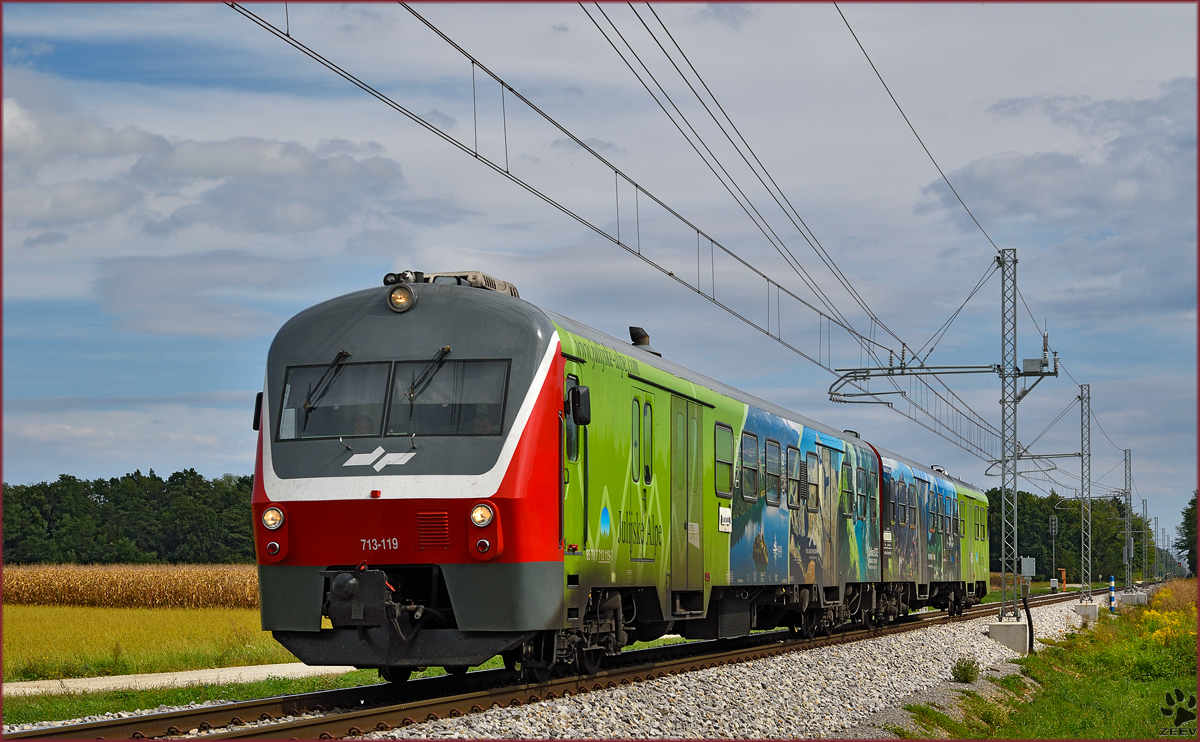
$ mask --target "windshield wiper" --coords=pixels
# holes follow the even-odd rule
[[[309,416],[316,408],[332,386],[336,378],[342,362],[351,355],[347,350],[340,350],[315,385],[310,385],[304,402],[302,406],[305,411],[305,415],[302,430],[306,429]]]
[[[444,364],[444,358],[451,350],[451,345],[441,347],[434,357],[414,380],[405,393],[410,403],[410,420],[412,413],[411,407],[416,397],[427,388],[436,374]]]

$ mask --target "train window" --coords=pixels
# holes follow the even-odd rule
[[[277,437],[281,440],[360,436],[379,436],[382,425],[387,392],[388,362],[294,367],[287,369]]]
[[[721,423],[716,423],[714,438],[715,464],[714,469],[715,489],[717,494],[728,497],[732,495],[733,477],[733,432],[730,427]]]
[[[653,417],[651,403],[647,400],[644,405],[644,412],[643,417],[644,429],[642,442],[642,446],[644,466],[644,483],[648,485],[652,483],[653,449]]]
[[[821,475],[819,460],[818,456],[815,452],[811,452],[806,455],[806,466],[807,490],[806,497],[808,510],[815,511],[819,508],[819,479]]]
[[[634,397],[632,401],[632,421],[631,444],[631,453],[632,465],[631,472],[633,481],[638,483],[641,465],[640,445],[639,447],[641,423],[641,404],[638,398]]]
[[[868,517],[873,516],[877,511],[878,483],[877,474],[871,471],[868,475],[868,488],[869,506]]]
[[[854,486],[853,476],[854,476],[852,467],[848,463],[844,463],[841,468],[840,486],[841,492],[840,502],[842,514],[847,517],[852,517],[854,504],[853,500],[854,496],[853,488]]]
[[[789,508],[796,509],[800,508],[800,501],[807,493],[806,468],[799,449],[789,446],[787,450],[787,503]]]
[[[855,489],[857,496],[857,507],[856,511],[858,519],[866,519],[867,515],[867,498],[866,473],[863,468],[856,468],[856,484]]]
[[[955,519],[957,527],[957,532],[960,537],[965,537],[965,522],[960,515],[960,504],[956,499],[954,505],[955,515]]]
[[[908,499],[909,529],[916,529],[918,520],[917,515],[917,492],[914,485],[905,486],[908,494]]]
[[[396,363],[392,386],[391,403],[387,426],[387,435],[448,436],[500,435],[502,431],[509,364],[507,360],[443,361],[440,366],[433,366],[427,361]]]
[[[894,489],[896,493],[896,507],[898,518],[898,524],[903,525],[907,525],[907,511],[908,489],[906,484],[901,480],[897,480],[894,485]]]
[[[951,516],[952,512],[951,507],[951,500],[947,495],[942,498],[943,502],[942,519],[942,529],[944,533],[953,534]]]
[[[775,441],[768,439],[765,445],[766,460],[765,465],[765,484],[766,500],[769,505],[776,506],[780,505],[781,491],[781,477],[782,469],[780,444]]]
[[[579,429],[574,420],[574,416],[571,412],[569,403],[564,405],[565,411],[564,418],[564,442],[567,458],[571,462],[577,462],[579,454]],[[578,379],[573,375],[567,375],[564,386],[565,400],[570,400],[570,390],[578,385]]]
[[[937,533],[939,524],[938,512],[938,497],[935,495],[930,495],[926,492],[926,499],[928,507],[929,519],[929,529],[931,533]],[[926,491],[924,486],[922,486],[922,492]]]
[[[976,539],[981,539],[982,529],[982,508],[979,506],[975,506],[975,532]]]
[[[378,436],[383,417],[389,363],[373,363],[288,368],[278,434],[280,440],[362,435]]]
[[[758,439],[753,433],[743,432],[741,440],[741,493],[744,500],[752,502],[757,500],[759,491],[758,482],[759,464]]]

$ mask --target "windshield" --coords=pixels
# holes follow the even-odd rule
[[[341,364],[325,382],[324,393],[318,405],[305,409],[305,402],[318,386],[323,375],[329,371],[329,366],[290,367],[287,372],[278,436],[279,440],[350,436],[378,436],[383,422],[389,367],[389,363]]]
[[[477,361],[446,361],[422,386],[418,393],[410,396],[406,393],[429,365],[428,361],[396,363],[386,433],[392,435],[438,436],[443,435],[501,435],[509,364],[508,360],[481,360]]]

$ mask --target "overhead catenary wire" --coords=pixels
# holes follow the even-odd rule
[[[472,156],[535,196],[625,249],[678,283],[698,293],[730,314],[771,337],[785,347],[828,371],[833,371],[801,348],[771,333],[769,322],[766,328],[701,290],[698,277],[696,286],[607,233],[605,229],[589,221],[487,157],[464,144],[395,101],[236,3],[228,3],[232,8],[290,44],[295,48],[445,141]],[[598,153],[484,66],[476,59],[406,4],[400,3],[405,9],[471,62],[473,68],[490,77],[501,86],[503,94],[512,96],[559,130],[579,147],[633,186],[635,196],[649,199],[725,254],[776,288],[777,300],[783,293],[816,313],[827,327],[836,326],[858,341],[865,352],[877,359],[877,350],[886,347],[874,340],[874,322],[869,335],[859,333],[831,313],[827,314],[792,292],[705,233],[685,217],[645,190]],[[931,395],[925,402],[909,398],[910,411],[897,410],[928,430],[983,458],[987,451],[979,445],[996,445],[973,432],[975,428],[992,437],[995,429],[935,377],[935,382],[946,388],[949,396],[943,396],[918,376],[915,382]],[[967,423],[972,426],[967,433],[956,427]],[[931,423],[918,416],[917,412],[925,416]],[[938,417],[952,413],[957,417]]]
[[[835,1],[834,6],[887,93],[914,135],[946,184],[983,235],[996,251],[1000,253],[1000,249],[995,243],[984,228],[976,218],[952,184],[914,127],[885,81],[843,13]]]
[[[705,82],[677,41],[654,10],[652,6],[648,6],[658,22],[701,85],[712,99],[714,104],[722,113],[747,150],[762,170],[762,175],[758,172],[726,129],[683,72],[654,32],[630,3],[630,8],[659,48],[712,119],[759,181],[779,206],[798,231],[823,260],[827,266],[859,304],[872,320],[871,328],[878,325],[904,346],[904,342],[880,320],[861,297],[825,250],[804,222],[802,218],[771,176],[767,170],[726,112],[715,95]],[[945,382],[935,376],[935,380],[954,398],[952,402],[930,387],[928,382],[922,378],[918,377],[918,383],[928,389],[950,409],[963,418],[973,424],[982,426],[990,435],[998,436],[999,432],[976,412],[958,395],[948,388]],[[649,70],[647,66],[633,49],[627,38],[622,34],[610,17],[597,5],[597,9],[613,29],[634,57],[659,89],[669,101],[678,114],[685,122],[690,130],[701,142],[707,152],[716,159],[709,147],[703,143],[702,138],[673,101],[666,94],[662,86]],[[681,126],[674,119],[650,89],[649,85],[643,80],[634,67],[587,9],[581,4],[582,8],[626,65],[635,75],[643,86],[651,95],[659,106],[668,116],[676,127],[688,140],[694,151],[700,154],[699,150],[683,131]],[[935,421],[938,425],[945,426],[936,414],[929,411],[909,398],[909,404]],[[968,297],[967,302],[975,295],[986,279],[995,269],[995,262],[990,262],[984,278],[975,288]],[[872,347],[860,343],[864,350],[877,363],[881,364],[882,360]],[[889,378],[885,381],[897,392],[903,393],[894,379]],[[945,330],[961,310],[962,306],[942,328],[943,337]],[[781,197],[796,216],[794,220],[780,201]],[[764,181],[764,177],[769,180],[775,191]],[[776,246],[777,251],[781,248],[787,250],[786,245]],[[711,164],[706,161],[706,165],[715,173]],[[721,170],[728,175],[728,170],[721,166]],[[738,187],[738,191],[744,195],[744,190]],[[966,408],[967,412],[962,411],[959,406]],[[754,213],[762,215],[756,208]],[[724,184],[727,190],[730,186]],[[955,435],[961,435],[955,430]],[[798,225],[796,219],[801,220]],[[942,432],[938,434],[946,437]],[[774,195],[777,190],[779,195]]]
[[[621,51],[617,45],[581,2],[581,7],[606,40],[671,121],[676,128],[760,231],[824,306],[846,326],[850,326],[849,321],[828,298],[785,246],[782,241],[707,145],[675,103],[602,8],[596,7],[648,76],[696,139],[695,143],[688,135]],[[708,159],[701,153],[696,141],[708,154]],[[863,339],[862,333],[852,330],[853,335]],[[724,179],[717,171],[718,167],[724,175]]]
[[[668,28],[651,5],[647,2],[647,7],[695,77],[706,92],[761,171],[761,175],[749,161],[704,100],[695,89],[669,53],[631,3],[630,7],[636,16],[718,127],[801,235],[835,277],[873,322],[899,342],[904,342],[875,313],[845,275],[817,238],[757,155]]]

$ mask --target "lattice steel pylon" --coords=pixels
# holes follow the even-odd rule
[[[1147,499],[1142,498],[1142,513],[1143,523],[1141,533],[1143,537],[1142,562],[1142,580],[1143,584],[1148,583],[1150,579],[1150,575],[1148,570],[1149,564],[1150,524],[1148,516],[1148,504]]]
[[[1081,488],[1080,492],[1081,512],[1081,585],[1080,602],[1092,603],[1091,528],[1090,432],[1090,384],[1080,384],[1081,417]]]
[[[1132,522],[1132,486],[1131,463],[1131,449],[1124,449],[1125,483],[1124,496],[1125,500],[1124,517],[1124,534],[1125,544],[1123,549],[1125,578],[1124,585],[1124,591],[1131,591],[1133,586],[1132,575],[1133,547]]]
[[[1159,523],[1157,515],[1153,520],[1154,522],[1153,530],[1154,542],[1154,573],[1156,581],[1161,575],[1161,557],[1160,553],[1161,545]]]
[[[1000,374],[1002,391],[1001,403],[1002,461],[1001,488],[1001,600],[999,620],[1010,618],[1018,620],[1017,598],[1018,530],[1016,485],[1017,473],[1017,380],[1021,372],[1017,365],[1017,317],[1016,250],[1010,248],[1001,250],[997,260],[1001,267],[1002,333]]]

